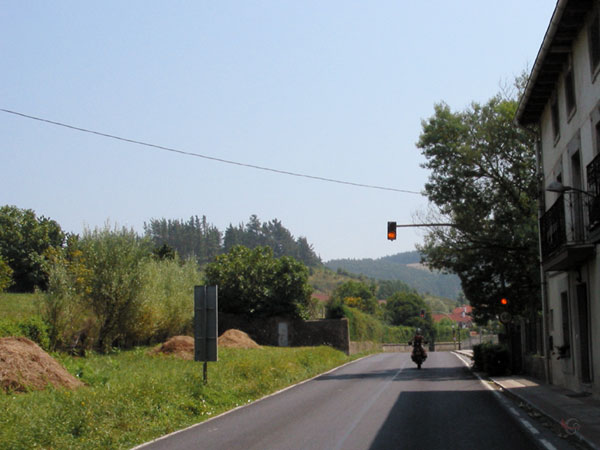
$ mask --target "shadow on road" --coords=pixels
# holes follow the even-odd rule
[[[442,450],[461,449],[483,449],[487,450],[506,449],[514,450],[535,448],[535,446],[516,424],[503,408],[499,407],[491,392],[484,389],[469,391],[421,391],[401,392],[387,418],[371,446],[370,450],[399,449],[438,449]]]
[[[398,368],[376,371],[349,373],[333,373],[321,376],[316,379],[317,381],[338,380],[351,380],[355,379],[359,380],[372,379],[387,379],[391,378],[395,381],[408,381],[413,380],[436,381],[442,382],[454,380],[472,380],[474,379],[470,372],[464,368],[460,367],[438,367],[417,369],[416,367],[409,367],[401,370]]]

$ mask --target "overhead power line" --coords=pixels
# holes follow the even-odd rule
[[[46,123],[57,126],[66,128],[77,131],[96,135],[112,139],[139,145],[156,149],[209,160],[249,168],[281,174],[286,175],[311,179],[328,182],[354,186],[358,187],[390,191],[413,194],[423,195],[422,192],[359,183],[305,174],[277,169],[234,161],[201,154],[168,147],[127,138],[89,129],[79,127],[43,118],[33,116],[15,111],[0,108],[0,111],[25,118]]]

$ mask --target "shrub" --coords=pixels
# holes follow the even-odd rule
[[[151,248],[148,240],[140,239],[132,229],[111,230],[106,226],[104,229],[86,233],[81,240],[81,246],[87,267],[91,269],[84,298],[87,305],[93,312],[98,323],[97,347],[102,351],[107,351],[115,345],[131,345],[131,330],[136,324],[142,281],[141,263],[150,256]]]
[[[50,346],[50,341],[48,333],[48,325],[38,316],[33,316],[22,321],[4,320],[0,320],[0,337],[14,337],[18,336],[25,337],[37,343],[41,347],[46,350],[49,350]]]
[[[473,346],[473,352],[474,366],[475,370],[485,371],[489,375],[496,376],[505,374],[509,371],[510,355],[507,347],[500,344],[484,343]]]
[[[380,343],[391,343],[406,342],[412,338],[413,330],[411,327],[393,326],[386,325],[375,317],[360,310],[341,304],[341,306],[334,306],[336,313],[341,313],[344,315],[334,318],[347,317],[349,322],[350,340],[362,342],[368,341]]]
[[[18,323],[17,325],[23,335],[35,342],[41,347],[46,350],[49,350],[50,346],[50,341],[48,333],[48,325],[38,316],[34,316]]]
[[[176,256],[174,259],[148,260],[143,263],[141,268],[142,278],[142,284],[137,315],[137,319],[133,325],[130,336],[135,343],[145,343],[155,341],[160,341],[171,336],[191,333],[193,329],[193,308],[194,286],[201,284],[201,281],[196,262],[190,259],[181,264]]]

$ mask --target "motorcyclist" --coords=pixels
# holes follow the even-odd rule
[[[420,328],[417,328],[415,334],[415,335],[411,341],[409,341],[409,345],[413,346],[412,354],[411,355],[411,359],[418,364],[417,360],[420,356],[423,362],[427,357],[427,353],[423,345],[425,343],[424,337],[422,336]]]

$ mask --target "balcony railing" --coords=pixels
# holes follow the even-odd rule
[[[569,191],[560,195],[556,202],[545,213],[540,220],[540,229],[542,245],[542,255],[543,259],[550,257],[558,252],[566,246],[574,246],[587,243],[591,221],[589,221],[590,215],[584,212],[592,210],[592,197],[582,192],[573,191]]]
[[[591,194],[589,200],[589,227],[591,232],[600,228],[600,154],[598,154],[586,168],[587,173],[588,189],[589,194]]]

